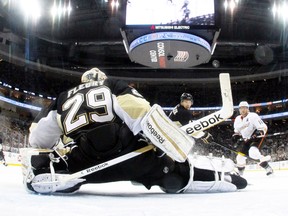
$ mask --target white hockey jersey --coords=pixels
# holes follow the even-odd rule
[[[267,130],[267,126],[262,120],[259,116],[259,115],[253,112],[249,112],[247,116],[243,118],[241,115],[237,116],[234,123],[234,132],[237,133],[241,134],[244,140],[246,139],[250,139],[255,130],[262,130],[266,135]]]

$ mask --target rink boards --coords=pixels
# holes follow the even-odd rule
[[[20,154],[17,153],[7,152],[4,151],[5,159],[9,166],[21,166],[21,159]],[[269,163],[275,171],[276,170],[288,170],[288,160],[284,160],[286,161],[271,162]],[[246,170],[249,171],[247,170],[255,171],[259,170],[263,170],[259,165],[255,163],[256,164],[251,164],[246,166]],[[0,163],[1,165],[1,161]]]

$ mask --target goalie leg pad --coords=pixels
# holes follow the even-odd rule
[[[209,170],[217,172],[232,172],[235,168],[235,164],[231,159],[225,158],[213,157],[209,156],[193,155],[189,156],[189,162],[193,164],[194,167],[201,169]]]
[[[218,192],[233,192],[237,190],[237,189],[241,189],[246,187],[247,183],[246,180],[240,177],[239,178],[243,179],[245,182],[240,182],[241,186],[238,187],[238,178],[234,178],[230,173],[235,169],[235,165],[233,161],[229,159],[204,156],[193,155],[195,156],[187,157],[190,165],[190,179],[187,185],[183,189],[177,192],[191,193],[195,193]],[[209,170],[215,172],[213,181],[194,181],[194,168],[205,170]],[[222,177],[219,180],[219,174]],[[246,186],[245,183],[246,182]]]
[[[193,138],[189,136],[174,123],[170,120],[159,105],[155,104],[145,116],[141,122],[141,127],[144,133],[156,147],[160,148],[163,151],[169,156],[175,160],[179,162],[184,162],[187,158],[187,156],[191,150],[195,142]]]
[[[237,191],[237,187],[233,184],[229,182],[223,181],[206,181],[208,182],[202,181],[193,181],[185,191],[185,193],[206,193],[225,192],[233,192]]]

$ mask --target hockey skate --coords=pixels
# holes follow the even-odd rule
[[[54,193],[73,193],[77,191],[85,180],[83,179],[77,179],[73,181],[60,184],[54,183],[59,181],[65,174],[69,174],[65,163],[61,162],[62,159],[54,156],[54,151],[49,149],[33,149],[25,148],[20,150],[22,167],[23,181],[24,186],[27,191],[31,192],[44,194],[49,192],[49,194]],[[57,169],[54,168],[57,163]]]
[[[0,160],[0,165],[2,162],[2,165],[7,166],[8,166],[7,162],[3,160],[1,162]]]
[[[269,155],[267,156],[266,156],[260,159],[260,161],[259,166],[260,166],[265,169],[266,173],[267,176],[272,175],[274,171],[273,171],[272,167],[267,163],[270,161],[271,161],[271,156]]]
[[[271,166],[269,165],[265,168],[266,172],[267,177],[268,176],[273,174],[274,172]]]
[[[246,167],[237,167],[237,173],[239,176],[243,176],[245,168]]]

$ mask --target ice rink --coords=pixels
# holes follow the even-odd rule
[[[0,204],[1,216],[60,216],[64,215],[71,216],[77,216],[81,215],[90,216],[108,216],[113,215],[122,216],[183,216],[219,216],[286,216],[288,213],[288,170],[276,171],[273,176],[267,177],[263,171],[247,171],[244,176],[248,181],[249,185],[242,191],[231,193],[181,194],[172,195],[162,193],[157,187],[153,188],[149,191],[141,186],[135,186],[128,182],[124,182],[95,185],[83,185],[78,193],[71,195],[39,195],[27,193],[22,185],[22,180],[21,167],[17,166],[11,166],[5,167],[0,164]]]

